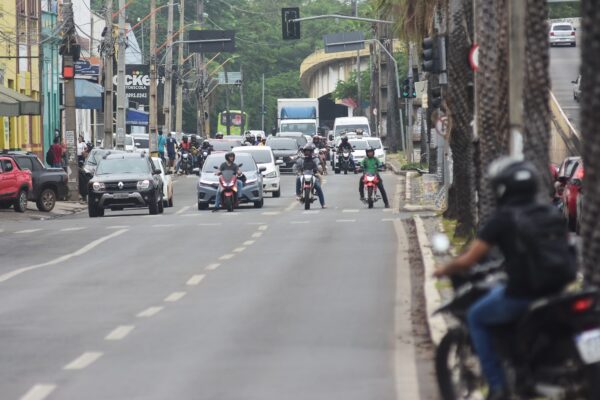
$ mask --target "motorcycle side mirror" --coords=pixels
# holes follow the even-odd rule
[[[219,169],[218,166],[214,166],[212,167],[216,170]]]
[[[240,168],[245,164],[241,163],[239,165],[238,163],[238,168]]]
[[[436,233],[432,238],[432,248],[434,252],[435,253],[440,254],[444,254],[448,252],[450,248],[450,242],[448,236],[442,233]]]

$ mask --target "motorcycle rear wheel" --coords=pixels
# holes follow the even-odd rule
[[[310,210],[311,201],[310,200],[311,196],[310,189],[306,188],[308,189],[304,189],[304,200],[305,210]]]
[[[373,202],[374,204],[373,197],[373,189],[372,187],[368,187],[368,208],[371,209],[373,208]]]

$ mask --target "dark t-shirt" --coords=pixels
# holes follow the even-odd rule
[[[495,212],[481,228],[477,234],[477,238],[491,245],[497,245],[504,256],[508,280],[506,293],[510,296],[517,297],[532,297],[532,292],[527,263],[519,257],[517,248],[514,215],[510,209],[506,208],[500,208]]]
[[[177,144],[176,138],[170,137],[168,139],[167,137],[166,144],[167,152],[170,154],[174,154],[175,152],[175,148]]]
[[[239,167],[238,166],[236,163],[232,163],[230,166],[227,162],[223,162],[220,166],[219,170],[222,172],[226,170],[230,170],[235,174],[239,173],[238,172]]]

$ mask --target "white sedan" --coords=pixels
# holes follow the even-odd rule
[[[163,182],[163,197],[164,207],[173,207],[173,196],[174,198],[173,183],[170,173],[167,168],[164,162],[161,158],[157,157],[152,157],[153,162],[156,168],[161,171],[160,175]]]
[[[240,147],[235,147],[231,150],[235,153],[246,153],[251,155],[259,168],[264,167],[265,171],[262,172],[263,178],[263,191],[272,193],[273,197],[280,197],[281,193],[280,182],[280,176],[279,165],[283,165],[283,161],[279,160],[275,161],[273,153],[269,146],[242,146]]]

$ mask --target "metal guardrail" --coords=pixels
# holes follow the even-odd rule
[[[561,137],[567,148],[572,155],[580,156],[582,152],[581,141],[581,135],[571,123],[558,102],[554,94],[550,91],[550,107],[552,115],[552,121],[558,133]]]

